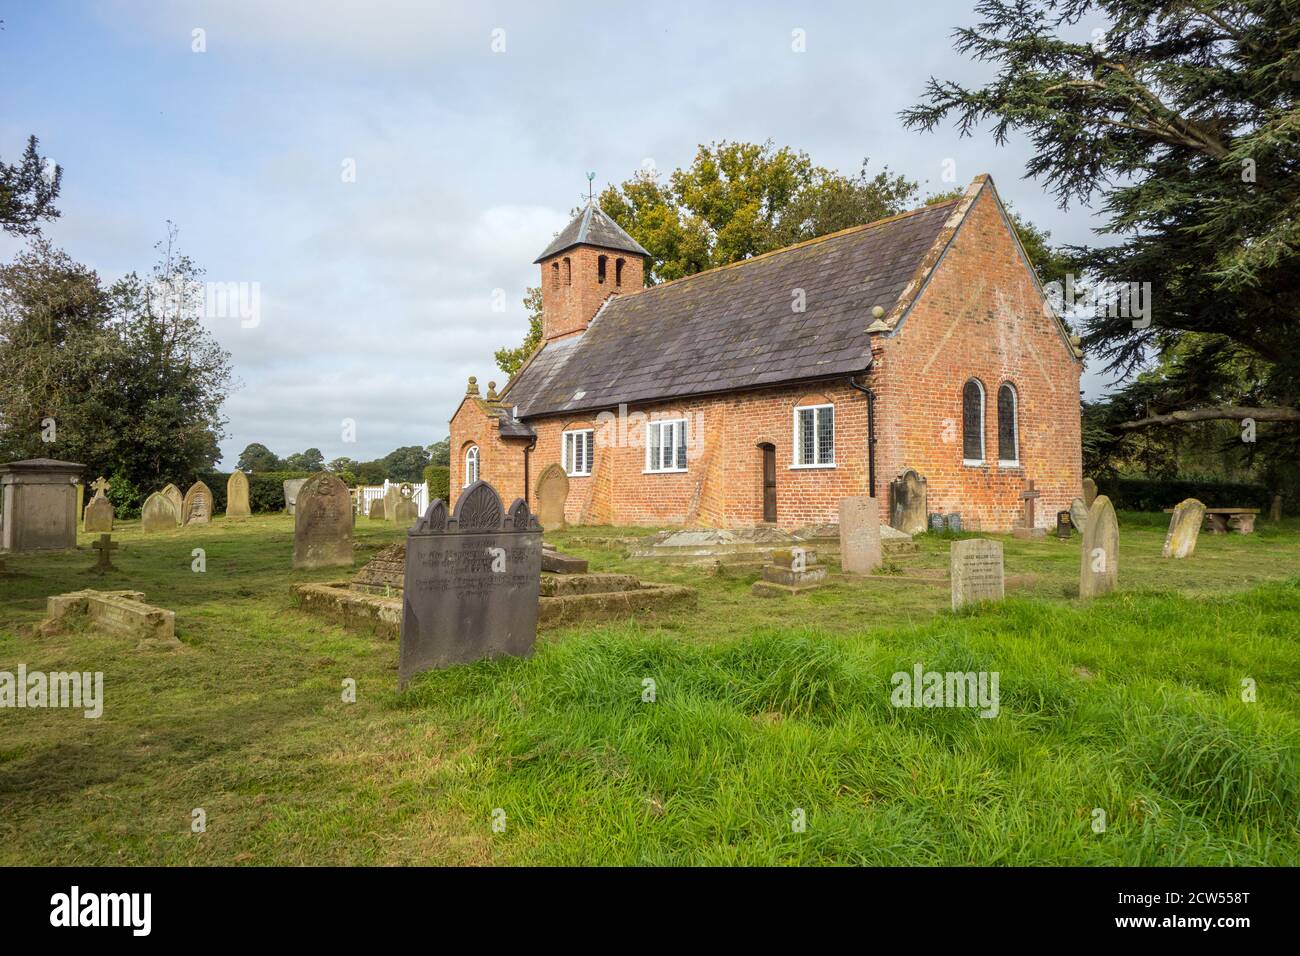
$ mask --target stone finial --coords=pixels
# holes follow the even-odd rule
[[[476,377],[474,376],[469,376],[467,386],[466,397],[477,397],[479,394],[479,390]]]
[[[487,388],[487,393],[486,398],[490,401],[495,401],[498,397],[496,391],[496,383],[493,381],[489,381]]]
[[[880,305],[875,305],[871,311],[872,317],[877,320],[883,319],[886,310]]]

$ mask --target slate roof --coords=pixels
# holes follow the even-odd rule
[[[649,257],[649,253],[594,203],[589,203],[548,246],[534,262],[536,264],[571,247],[581,244],[593,245],[612,250],[628,252]]]
[[[501,401],[523,418],[740,389],[861,372],[870,365],[870,342],[866,331],[875,305],[891,310],[925,258],[959,200],[953,200],[608,300],[583,334],[546,344],[507,386]],[[795,289],[804,289],[806,308],[802,314],[791,309]]]

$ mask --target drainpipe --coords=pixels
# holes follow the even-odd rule
[[[525,505],[531,508],[529,501],[529,495],[530,479],[529,472],[530,452],[534,450],[538,440],[535,434],[530,441],[524,448],[523,456],[524,498]]]
[[[875,451],[876,439],[874,414],[875,396],[874,391],[869,388],[859,384],[853,377],[849,377],[847,381],[850,387],[865,394],[867,398],[868,412],[868,457],[869,479],[869,493],[872,498],[876,498],[876,464]]]

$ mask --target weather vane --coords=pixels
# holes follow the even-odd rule
[[[594,200],[593,191],[593,184],[596,173],[593,171],[587,173],[588,187],[588,202],[590,203]]]

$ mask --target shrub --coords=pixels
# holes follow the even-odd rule
[[[1186,498],[1196,498],[1209,507],[1254,507],[1266,512],[1272,499],[1267,487],[1259,484],[1172,479],[1105,478],[1097,482],[1099,493],[1107,495],[1115,508],[1123,510],[1158,512],[1174,506]]]
[[[445,465],[429,465],[424,468],[424,478],[428,493],[428,499],[430,503],[436,499],[441,499],[451,504],[449,499],[450,489],[450,467]]]
[[[105,493],[113,507],[115,516],[119,519],[139,518],[143,502],[143,497],[138,487],[122,474],[114,473],[109,479],[109,486]],[[84,503],[89,503],[94,494],[94,490],[87,483]]]
[[[272,513],[285,511],[286,505],[283,490],[283,482],[287,479],[310,477],[311,473],[304,471],[276,471],[272,472],[253,473],[249,475],[249,488],[250,510],[254,513]],[[222,488],[224,505],[224,481]]]

